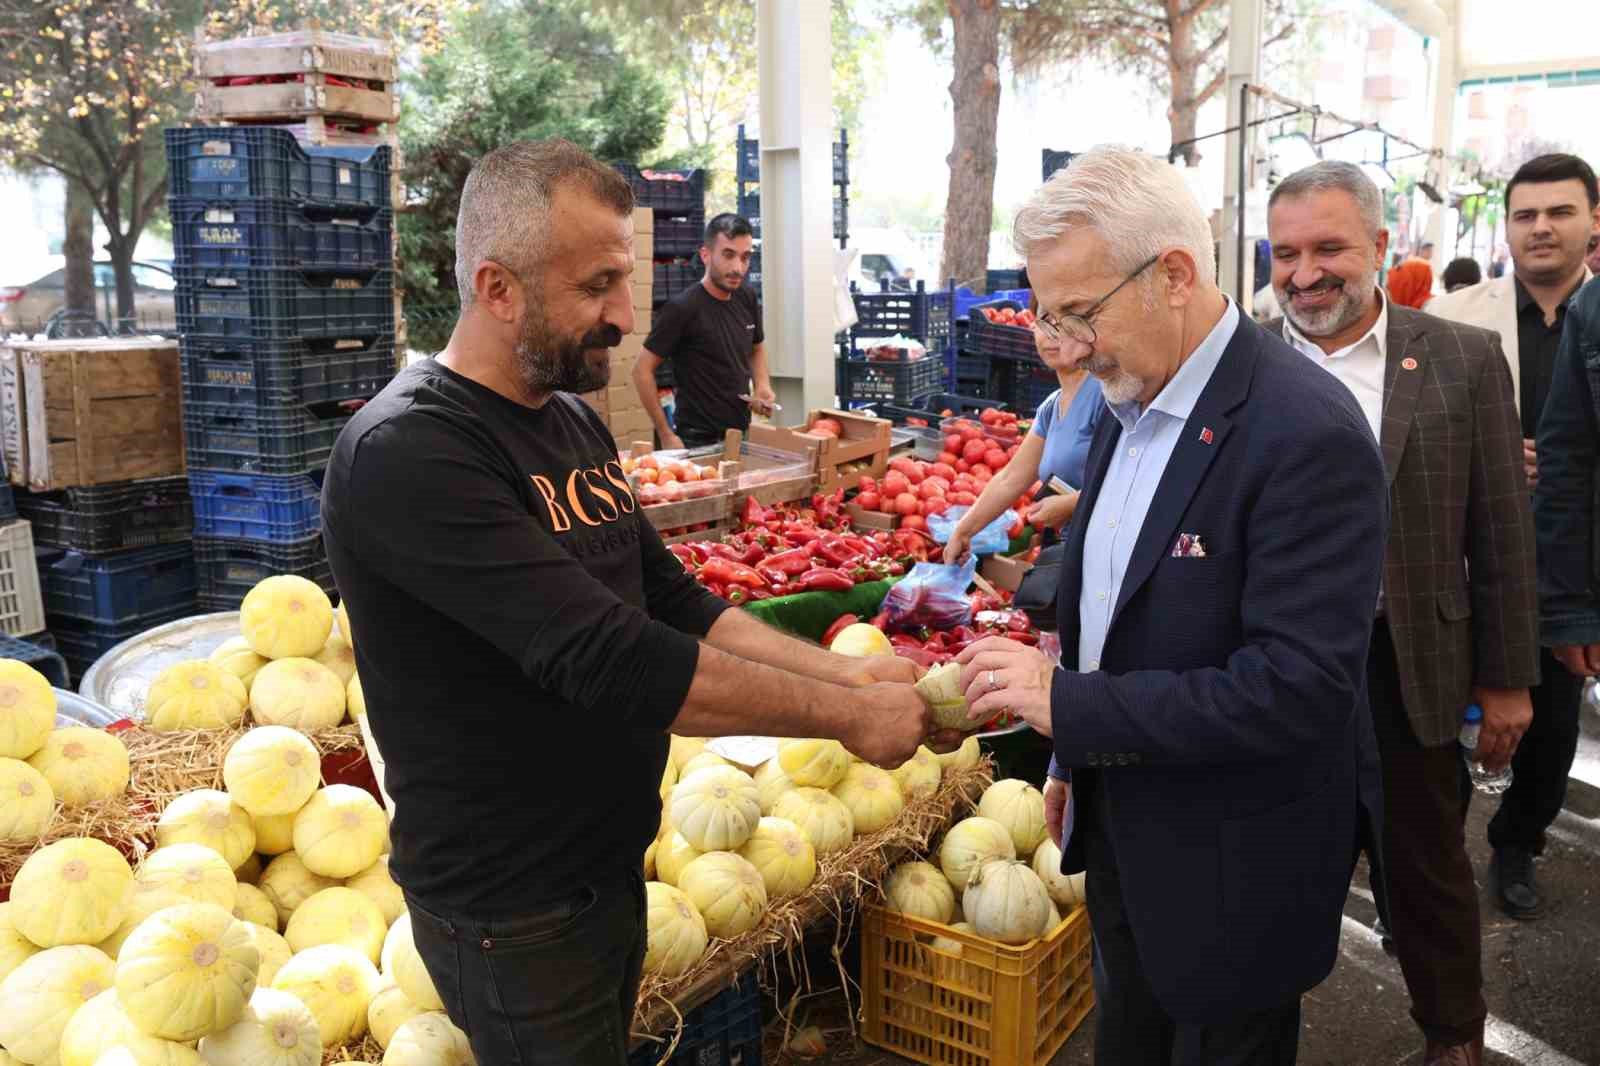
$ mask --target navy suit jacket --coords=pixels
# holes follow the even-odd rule
[[[1116,418],[1102,419],[1092,445],[1084,494],[1068,532],[1058,604],[1063,660],[1052,685],[1055,763],[1072,771],[1077,828],[1063,858],[1066,872],[1083,870],[1082,835],[1107,826],[1128,914],[1146,975],[1162,1006],[1179,1021],[1205,1022],[1279,1005],[1323,980],[1336,958],[1356,834],[1359,736],[1366,719],[1366,664],[1386,541],[1387,491],[1383,462],[1359,406],[1344,385],[1287,344],[1244,317],[1181,434],[1136,541],[1097,672],[1078,673],[1079,603],[1085,530],[1122,430]],[[1179,533],[1198,534],[1205,557],[1173,557]]]

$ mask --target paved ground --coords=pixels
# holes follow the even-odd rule
[[[1490,901],[1486,887],[1489,852],[1483,835],[1494,802],[1477,797],[1467,833],[1483,893],[1485,993],[1491,1013],[1487,1039],[1491,1066],[1600,1066],[1600,718],[1585,710],[1583,739],[1565,810],[1551,832],[1548,850],[1537,866],[1541,883],[1554,902],[1546,918],[1526,924],[1505,919]],[[1384,955],[1369,928],[1375,915],[1363,871],[1358,872],[1347,906],[1341,959],[1333,975],[1306,998],[1300,1060],[1301,1066],[1399,1066],[1420,1061],[1421,1039],[1408,1017],[1408,1001],[1398,965]],[[906,1061],[851,1040],[843,997],[836,992],[805,1001],[806,1019],[828,1031],[829,1053],[813,1062],[885,1066]],[[1092,1062],[1093,1014],[1055,1057],[1052,1066],[1086,1066]],[[769,1032],[768,1062],[777,1061],[775,1037]],[[811,970],[815,976],[833,969],[825,965]],[[848,972],[857,973],[851,957]]]

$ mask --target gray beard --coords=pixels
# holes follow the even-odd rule
[[[594,338],[567,338],[558,336],[532,307],[525,315],[521,332],[514,351],[519,370],[527,387],[534,393],[568,392],[575,393],[592,392],[607,386],[610,379],[609,359],[598,365],[590,363],[586,356],[587,347]],[[603,343],[593,347],[606,347]]]
[[[1355,323],[1366,312],[1361,294],[1373,291],[1376,286],[1376,272],[1374,271],[1343,284],[1336,302],[1324,311],[1308,314],[1296,310],[1286,288],[1274,287],[1274,292],[1287,319],[1307,338],[1319,338],[1333,335]]]

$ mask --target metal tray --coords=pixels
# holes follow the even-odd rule
[[[55,722],[57,728],[84,726],[103,728],[120,719],[121,715],[75,692],[56,687],[55,692],[57,703]]]
[[[160,625],[125,641],[109,650],[83,674],[78,693],[122,718],[143,720],[145,695],[156,677],[168,667],[182,661],[205,658],[223,642],[239,634],[239,613],[235,611],[195,616]]]

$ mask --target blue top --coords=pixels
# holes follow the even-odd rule
[[[1085,477],[1085,467],[1091,441],[1105,406],[1100,381],[1089,375],[1080,385],[1072,400],[1064,417],[1057,418],[1060,389],[1053,391],[1039,407],[1031,432],[1044,438],[1045,444],[1038,474],[1039,481],[1048,483],[1051,476],[1056,476],[1075,489],[1082,489]]]

